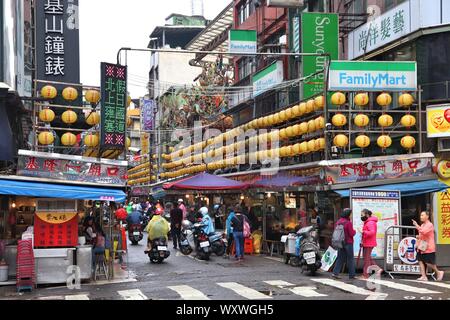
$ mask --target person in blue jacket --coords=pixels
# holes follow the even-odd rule
[[[233,243],[233,229],[231,225],[231,222],[234,217],[235,217],[235,213],[233,209],[229,209],[230,211],[226,221],[226,225],[227,243],[228,241],[227,246],[226,255],[224,255],[224,258],[229,258],[231,255],[231,251]]]

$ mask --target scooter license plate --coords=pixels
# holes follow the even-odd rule
[[[316,255],[315,252],[305,252],[303,256],[305,260],[309,261],[310,260],[315,260]],[[308,263],[309,265],[309,262]]]
[[[209,241],[205,241],[207,242],[201,242],[200,245],[201,248],[209,247],[210,245]]]
[[[159,246],[157,247],[158,251],[166,251],[169,249],[165,246]]]
[[[140,232],[133,232],[133,235],[136,236],[140,236]]]

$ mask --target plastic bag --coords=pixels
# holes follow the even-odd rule
[[[260,231],[256,231],[252,233],[253,245],[255,255],[256,254],[260,254],[262,246],[262,234]]]
[[[159,219],[152,219],[149,223],[149,225],[147,229],[149,233],[149,239],[152,240],[159,238],[164,237],[167,239],[168,231],[169,233],[169,226],[167,222],[164,218],[159,217]]]

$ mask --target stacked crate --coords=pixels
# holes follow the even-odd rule
[[[35,270],[35,265],[33,249],[32,240],[22,240],[18,242],[17,257],[17,277],[16,284],[18,292],[26,290],[32,290],[35,286],[36,281]]]

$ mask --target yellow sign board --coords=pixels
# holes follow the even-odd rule
[[[450,120],[450,105],[438,105],[436,106],[431,106],[427,107],[427,130],[428,138],[433,138],[450,137],[450,122],[447,120]]]
[[[438,235],[437,236],[438,244],[450,244],[450,188],[445,192],[437,192],[437,214],[435,223],[437,226],[437,231]]]
[[[65,223],[74,219],[77,215],[76,211],[75,213],[69,212],[71,213],[65,213],[45,212],[39,212],[35,214],[39,217],[38,218],[45,222],[52,224],[60,224]]]
[[[149,146],[150,134],[148,133],[142,133],[141,136],[141,155],[145,155],[149,154]]]

